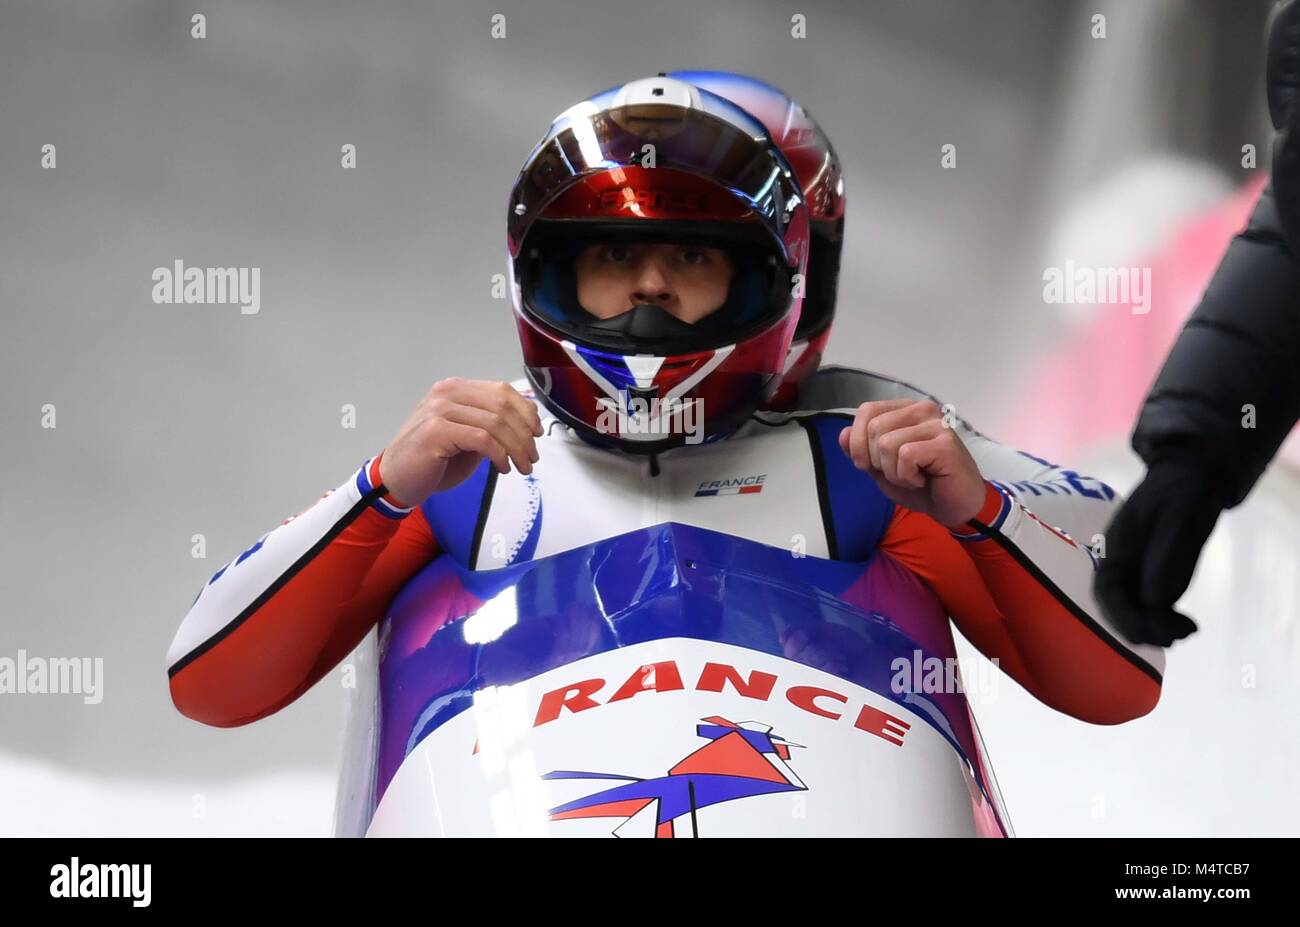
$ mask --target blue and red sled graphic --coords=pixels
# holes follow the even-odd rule
[[[645,831],[652,822],[655,838],[677,837],[676,822],[684,817],[690,821],[690,836],[699,836],[697,810],[710,806],[764,794],[807,791],[807,787],[789,766],[791,747],[803,747],[774,734],[770,725],[752,721],[737,723],[712,715],[697,725],[697,734],[710,742],[682,759],[663,776],[648,779],[597,772],[555,771],[545,774],[542,779],[588,779],[619,780],[625,783],[549,809],[551,821],[585,818],[621,818],[625,820],[611,833]]]

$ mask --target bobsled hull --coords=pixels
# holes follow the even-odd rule
[[[381,629],[373,735],[358,745],[372,760],[358,816],[369,836],[714,836],[1007,835],[1010,829],[967,702],[961,692],[897,692],[896,662],[956,656],[945,614],[924,585],[883,554],[863,564],[826,561],[684,525],[664,524],[504,569],[473,572],[443,555],[418,574],[395,600]]]

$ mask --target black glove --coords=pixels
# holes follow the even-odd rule
[[[1192,456],[1170,456],[1155,461],[1144,479],[1110,523],[1105,534],[1105,549],[1094,582],[1095,597],[1114,626],[1132,643],[1167,646],[1197,630],[1193,620],[1173,608],[1187,588],[1202,549],[1223,507],[1220,481]]]

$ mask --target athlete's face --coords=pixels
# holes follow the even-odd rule
[[[612,318],[642,303],[657,305],[682,321],[693,324],[720,308],[725,302],[733,270],[732,260],[725,251],[709,246],[665,244],[607,244],[587,246],[575,261],[579,303],[590,313],[602,319]]]

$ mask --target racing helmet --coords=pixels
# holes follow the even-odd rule
[[[820,367],[834,317],[842,248],[846,198],[841,164],[828,137],[807,110],[782,90],[753,77],[725,71],[703,70],[668,71],[668,75],[731,101],[759,120],[794,170],[810,212],[810,242],[802,310],[787,359],[781,386],[766,406],[781,410],[793,404],[803,381]]]
[[[780,384],[800,313],[809,242],[809,209],[793,169],[760,122],[734,103],[707,90],[662,74],[610,89],[563,111],[527,158],[509,195],[507,240],[512,301],[528,379],[546,408],[588,441],[635,452],[658,453],[680,445],[723,437],[772,397]],[[733,267],[723,304],[694,323],[684,322],[654,302],[642,302],[611,318],[598,318],[579,303],[576,258],[589,245],[692,244],[725,250]]]

